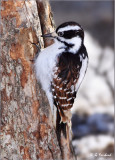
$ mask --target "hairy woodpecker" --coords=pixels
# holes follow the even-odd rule
[[[35,61],[35,67],[36,75],[37,79],[41,82],[42,87],[46,94],[49,101],[53,116],[55,108],[57,113],[56,116],[56,127],[58,135],[59,138],[62,131],[66,137],[66,124],[70,123],[71,119],[71,109],[75,100],[77,92],[84,77],[87,69],[88,63],[88,55],[86,49],[84,45],[84,32],[82,28],[78,23],[74,22],[65,22],[58,27],[55,32],[43,35],[43,37],[49,37],[54,39],[54,43],[39,53],[39,55]]]

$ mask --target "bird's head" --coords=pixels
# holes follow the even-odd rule
[[[62,43],[63,46],[68,47],[68,51],[69,50],[76,53],[77,49],[78,51],[79,49],[83,43],[84,39],[84,32],[82,28],[78,23],[74,22],[66,22],[57,27],[57,28],[55,32],[43,35],[41,36],[44,37],[49,37],[54,39],[54,40],[59,42]]]

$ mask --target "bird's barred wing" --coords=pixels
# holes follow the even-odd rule
[[[69,68],[65,66],[60,69],[60,67],[56,67],[55,71],[54,72],[54,77],[52,83],[52,91],[54,99],[54,103],[58,109],[61,117],[62,121],[67,121],[67,117],[70,115],[67,115],[70,111],[71,107],[73,106],[74,100],[76,97],[76,91],[75,87],[79,77],[79,70],[76,65],[72,68]],[[69,109],[69,112],[68,111]]]

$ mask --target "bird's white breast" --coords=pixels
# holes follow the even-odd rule
[[[50,103],[50,106],[53,106],[53,101],[52,94],[50,90],[51,86],[51,82],[53,78],[54,75],[53,74],[54,68],[56,67],[57,57],[58,57],[60,53],[62,53],[64,49],[60,49],[59,51],[60,44],[55,42],[54,44],[48,47],[39,53],[39,54],[35,62],[35,69],[37,80],[39,80],[41,84],[43,89],[46,93],[47,96]]]
[[[48,47],[39,53],[39,55],[36,60],[35,62],[35,66],[36,74],[38,80],[43,81],[43,80],[45,81],[42,76],[44,76],[51,81],[52,79],[53,70],[56,65],[57,60],[57,56],[58,57],[60,53],[62,53],[64,49],[60,49],[59,51],[59,45],[55,43],[54,44]]]

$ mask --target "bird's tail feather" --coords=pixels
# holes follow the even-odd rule
[[[67,125],[68,124],[61,122],[61,118],[58,110],[57,109],[57,114],[56,127],[56,132],[58,140],[60,143],[61,132],[63,134],[66,139],[67,137],[66,129]]]

